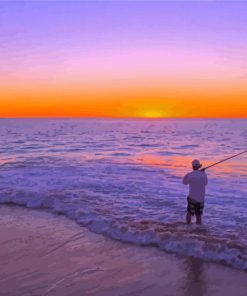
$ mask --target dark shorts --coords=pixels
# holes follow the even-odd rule
[[[187,212],[188,212],[192,215],[194,215],[199,216],[203,214],[204,203],[200,203],[190,199],[191,198],[187,197],[188,204],[187,205]]]

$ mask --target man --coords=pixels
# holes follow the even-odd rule
[[[205,187],[207,184],[207,176],[204,170],[199,170],[202,166],[202,165],[198,159],[192,161],[192,165],[193,171],[185,175],[183,179],[183,183],[184,185],[188,185],[189,183],[189,195],[187,198],[188,203],[187,208],[186,222],[189,224],[191,223],[191,216],[196,215],[196,224],[201,224],[202,222],[201,217],[203,213],[204,204],[205,192]]]

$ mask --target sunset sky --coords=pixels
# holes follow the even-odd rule
[[[87,1],[0,1],[0,117],[166,117],[247,117],[247,1],[174,1]]]

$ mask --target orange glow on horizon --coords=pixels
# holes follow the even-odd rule
[[[51,84],[46,83],[33,85],[23,84],[15,84],[15,88],[11,84],[0,87],[0,117],[84,117],[137,118],[206,118],[247,117],[247,90],[245,85],[234,82],[220,83],[218,85],[209,81],[174,81],[169,81],[165,83],[160,80],[155,81],[149,80],[115,83],[111,83],[94,86],[91,84]]]

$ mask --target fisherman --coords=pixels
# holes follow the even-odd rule
[[[196,215],[196,224],[201,224],[202,222],[201,215],[202,217],[204,205],[205,191],[205,187],[207,184],[207,176],[204,169],[199,170],[202,166],[202,165],[199,160],[196,159],[192,161],[192,165],[193,171],[185,175],[183,179],[183,183],[184,185],[188,185],[189,183],[189,195],[187,198],[187,202],[188,202],[187,206],[186,223],[189,224],[191,223],[191,216]]]

